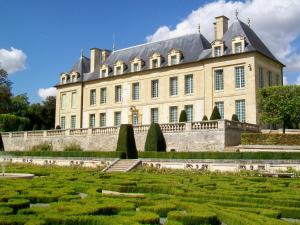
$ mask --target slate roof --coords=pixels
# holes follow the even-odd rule
[[[210,42],[201,34],[195,33],[156,42],[148,43],[114,51],[109,56],[105,62],[105,64],[113,68],[114,64],[119,60],[124,62],[126,64],[126,68],[123,74],[129,73],[131,70],[131,61],[136,57],[142,59],[145,63],[141,70],[149,69],[149,58],[153,53],[157,52],[162,56],[164,60],[161,65],[161,67],[169,66],[167,60],[169,51],[176,49],[182,52],[183,57],[180,63],[194,62],[210,58],[212,57],[211,53],[212,53]],[[245,52],[257,51],[270,58],[282,64],[270,51],[251,28],[240,20],[235,20],[231,25],[224,35],[221,41],[224,41],[225,51],[223,55],[228,55],[232,54],[231,43],[232,39],[237,36],[244,36],[246,44],[244,51]],[[82,56],[74,65],[71,70],[81,73],[81,69],[84,72],[83,81],[99,79],[99,71],[89,73],[90,69],[90,59],[84,56]],[[113,76],[113,69],[109,74],[109,76]]]

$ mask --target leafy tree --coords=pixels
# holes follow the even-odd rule
[[[7,72],[4,70],[0,68],[0,114],[9,112],[10,104],[10,99],[12,95],[11,90],[11,81],[9,81]]]
[[[208,118],[205,114],[202,119],[202,121],[207,121],[208,119]]]
[[[180,122],[187,122],[187,115],[185,110],[182,110],[180,114],[179,121]]]
[[[217,106],[215,106],[211,115],[210,120],[220,120],[221,118],[221,116],[219,110]]]
[[[42,102],[42,123],[41,127],[42,127],[45,129],[53,129],[55,125],[55,117],[56,101],[56,97],[52,96],[48,96],[45,101]]]
[[[261,120],[263,123],[276,124],[282,124],[283,128],[283,134],[286,128],[289,123],[300,123],[300,86],[294,85],[289,86],[283,86],[269,87],[261,89],[259,93],[259,107],[261,116]]]
[[[240,122],[239,121],[238,117],[235,113],[234,115],[233,113],[232,118],[231,120],[234,121]]]
[[[160,127],[159,124],[155,123],[152,123],[148,131],[145,144],[145,151],[156,151],[165,152],[166,150],[166,142]]]
[[[120,127],[119,135],[118,138],[117,147],[116,151],[119,151],[124,153],[124,158],[132,159],[136,159],[138,156],[134,135],[134,133],[133,126],[130,124],[122,124]]]
[[[0,114],[0,131],[8,132],[11,131],[16,131],[18,130],[20,125],[24,126],[23,127],[22,129],[28,129],[30,123],[29,119],[25,117],[21,117],[11,114]]]
[[[28,113],[29,103],[27,94],[19,94],[21,95],[13,96],[11,99],[10,113],[11,113],[18,116],[25,117],[29,114]]]

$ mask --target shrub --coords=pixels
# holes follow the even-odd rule
[[[69,144],[64,146],[64,151],[82,151],[82,149],[80,145],[76,143],[71,143]]]
[[[220,120],[221,118],[221,116],[219,110],[217,106],[215,106],[211,115],[210,120]]]
[[[120,127],[120,129],[118,139],[117,147],[116,151],[124,152],[125,155],[126,153],[126,158],[131,159],[137,158],[138,156],[134,135],[134,133],[133,126],[130,124],[122,124]]]
[[[4,151],[4,144],[2,139],[1,132],[0,134],[0,151]]]
[[[271,134],[253,133],[242,133],[241,138],[241,144],[248,145],[300,145],[300,135],[298,134]]]
[[[61,129],[61,128],[58,124],[55,129]]]
[[[234,115],[233,113],[232,118],[231,120],[234,121],[240,122],[239,121],[238,117],[235,113]]]
[[[187,115],[185,110],[182,110],[180,114],[179,121],[180,122],[187,122]]]
[[[0,215],[4,215],[13,214],[13,209],[9,207],[0,207]]]
[[[43,142],[45,143],[37,144],[39,145],[34,145],[31,149],[31,151],[52,151],[53,149],[53,147],[51,143]]]
[[[208,119],[208,118],[205,114],[202,119],[202,121],[207,121]]]
[[[168,219],[182,222],[185,225],[193,225],[206,224],[217,225],[221,224],[217,217],[218,216],[214,213],[209,211],[192,212],[178,211],[173,211],[168,214]]]
[[[29,119],[24,117],[20,117],[12,114],[0,114],[0,131],[8,132],[13,131],[17,131],[20,125],[23,125],[24,127],[24,129],[28,127],[30,123]]]
[[[8,203],[7,203],[9,207],[13,208],[14,212],[16,212],[20,209],[27,208],[30,206],[30,201],[26,199],[9,199]]]
[[[166,143],[163,134],[159,125],[160,124],[152,123],[148,131],[146,139],[144,151],[150,151],[165,152],[166,150]]]

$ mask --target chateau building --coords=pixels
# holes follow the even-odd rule
[[[102,127],[117,126],[123,123],[131,123],[135,125],[149,124],[153,122],[164,123],[174,123],[178,122],[181,110],[186,110],[188,121],[201,121],[205,114],[209,117],[215,104],[218,108],[223,119],[231,119],[232,114],[237,114],[240,121],[250,123],[259,124],[258,97],[259,89],[266,86],[282,85],[282,70],[285,65],[278,61],[256,34],[248,25],[237,19],[228,29],[228,18],[224,16],[218,16],[214,24],[215,40],[211,43],[200,33],[191,34],[156,42],[148,43],[114,51],[95,48],[90,49],[90,59],[82,55],[69,72],[60,74],[60,81],[57,86],[56,124],[63,129],[73,128]]]

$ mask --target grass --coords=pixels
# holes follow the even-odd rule
[[[144,168],[128,173],[115,173],[109,174],[101,173],[99,169],[70,167],[40,166],[12,164],[7,167],[7,172],[16,172],[33,173],[38,176],[32,180],[2,179],[0,183],[0,225],[22,224],[31,225],[74,224],[78,225],[89,224],[98,224],[102,225],[115,224],[159,224],[159,217],[167,217],[167,225],[221,224],[222,222],[228,225],[289,225],[293,224],[281,220],[282,217],[295,218],[300,218],[300,179],[287,179],[259,177],[254,173],[227,173],[163,170],[157,170],[150,168]],[[142,196],[112,196],[102,195],[102,190],[106,190],[145,194]],[[37,203],[48,203],[49,207],[38,205],[32,207],[28,205]],[[86,198],[81,198],[79,193],[87,194]]]

